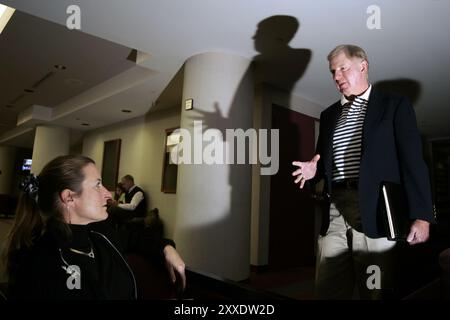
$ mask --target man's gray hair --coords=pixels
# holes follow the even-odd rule
[[[360,47],[355,45],[347,44],[342,44],[344,45],[339,45],[332,50],[328,55],[327,58],[330,63],[332,61],[331,60],[342,52],[349,58],[351,58],[356,57],[366,61],[369,65],[369,61],[366,52]]]
[[[132,176],[128,174],[124,176],[123,179],[130,181],[134,183],[134,179],[133,176]]]

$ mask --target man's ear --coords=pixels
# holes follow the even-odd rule
[[[67,205],[72,202],[73,202],[73,195],[74,195],[73,191],[72,191],[68,189],[64,189],[60,194],[61,201],[66,205]]]
[[[364,70],[367,74],[368,70],[368,64],[367,60],[363,60],[361,63],[361,72],[364,72]]]

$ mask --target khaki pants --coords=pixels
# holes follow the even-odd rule
[[[340,190],[334,193],[330,210],[330,226],[325,236],[319,236],[316,269],[316,298],[321,299],[381,299],[384,293],[391,293],[394,288],[394,269],[395,265],[394,256],[394,248],[396,243],[385,238],[372,239],[366,236],[361,232],[359,213],[357,202],[357,190]]]

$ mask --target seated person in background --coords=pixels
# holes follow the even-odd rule
[[[120,182],[119,182],[116,187],[114,196],[114,200],[119,204],[125,203],[125,196],[126,192],[124,188],[123,189],[123,184]]]
[[[23,184],[15,219],[5,246],[6,267],[9,280],[9,299],[137,299],[136,279],[123,254],[134,252],[164,259],[172,282],[179,278],[185,288],[185,264],[175,249],[173,241],[154,237],[149,227],[134,231],[123,229],[119,232],[112,228],[106,210],[107,200],[111,198],[111,194],[102,184],[101,178],[93,160],[82,156],[60,156],[48,163],[38,177],[30,176]]]
[[[130,175],[125,175],[121,180],[122,187],[125,191],[125,203],[120,203],[115,200],[108,201],[109,209],[108,207],[108,212],[112,217],[118,225],[119,225],[136,217],[144,217],[147,212],[147,202],[143,190],[134,184],[134,178]]]

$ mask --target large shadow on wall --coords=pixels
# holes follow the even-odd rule
[[[253,59],[240,84],[237,88],[229,109],[217,103],[214,104],[215,112],[197,111],[197,115],[190,118],[203,121],[203,129],[220,127],[224,138],[226,129],[241,129],[246,130],[253,126],[253,110],[248,111],[241,108],[252,108],[252,105],[244,105],[240,103],[242,97],[246,95],[249,89],[248,85],[248,77],[253,77],[255,85],[266,84],[284,91],[286,96],[290,96],[292,88],[302,77],[311,59],[311,50],[307,49],[290,47],[289,43],[297,32],[300,25],[296,17],[279,15],[269,17],[258,23],[253,39],[255,48],[259,53]],[[249,163],[249,148],[247,139],[246,152],[246,164],[236,164],[236,149],[234,163],[228,166],[228,181],[230,189],[230,203],[229,210],[220,214],[220,219],[210,224],[194,227],[185,231],[190,233],[191,246],[200,248],[204,247],[204,239],[215,242],[217,246],[226,248],[233,240],[232,230],[237,230],[235,234],[250,233],[252,167]],[[204,259],[216,259],[215,265],[228,265],[233,263],[235,257],[217,253],[213,257],[204,252]],[[250,114],[250,119],[244,122],[242,120],[242,114]],[[245,222],[237,226],[236,221],[243,222],[239,215],[245,215]],[[288,144],[296,144],[295,138]],[[289,130],[296,130],[289,125]],[[268,113],[273,111],[269,110],[263,111]],[[293,132],[294,137],[299,133]],[[266,129],[270,129],[270,122]],[[250,255],[250,247],[247,254]],[[223,110],[227,110],[226,114]]]
[[[267,230],[264,225],[259,225],[262,230],[258,236],[268,238],[265,247],[261,241],[258,245],[267,255],[267,264],[270,269],[290,268],[300,266],[305,266],[313,264],[314,250],[314,207],[305,190],[301,190],[293,183],[292,174],[292,159],[312,158],[314,150],[314,120],[287,108],[291,106],[291,91],[304,74],[311,59],[311,50],[303,48],[292,48],[289,43],[298,32],[300,25],[299,21],[293,17],[287,16],[273,16],[261,21],[254,36],[254,47],[259,53],[253,60],[256,85],[263,84],[263,91],[269,87],[277,93],[278,99],[276,106],[271,98],[262,104],[271,103],[270,109],[263,107],[262,111],[270,114],[261,116],[270,120],[265,123],[267,127],[279,130],[279,170],[275,175],[268,177],[261,177],[261,187],[260,191],[261,201],[260,220],[266,219]],[[293,255],[287,243],[296,245],[297,252]]]

